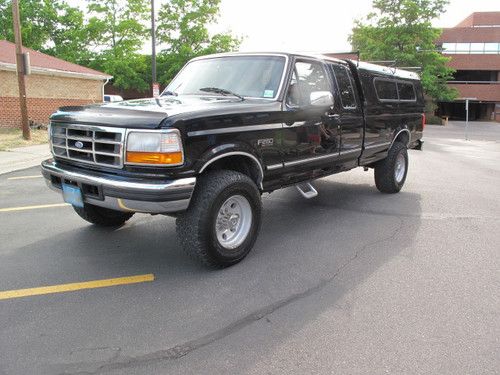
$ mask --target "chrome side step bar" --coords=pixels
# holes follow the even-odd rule
[[[303,182],[295,185],[297,189],[304,198],[309,199],[316,197],[318,194],[317,190],[314,188],[310,182]]]

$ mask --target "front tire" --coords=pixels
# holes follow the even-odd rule
[[[186,252],[207,266],[215,268],[224,268],[240,262],[249,252],[252,248],[259,232],[261,220],[261,204],[260,193],[255,184],[248,176],[234,171],[221,170],[209,172],[199,178],[188,210],[178,216],[176,223],[178,238]]]
[[[105,208],[92,205],[85,203],[83,208],[73,206],[73,208],[78,215],[85,220],[95,225],[105,227],[118,227],[123,225],[126,221],[132,217],[134,213],[128,213]]]
[[[400,191],[403,186],[406,179],[408,168],[408,155],[407,148],[402,142],[395,142],[389,151],[388,155],[385,159],[378,162],[375,166],[375,183],[378,190],[383,193],[396,193]]]

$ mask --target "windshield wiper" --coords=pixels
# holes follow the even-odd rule
[[[169,90],[162,92],[161,96],[178,96],[178,93],[177,93],[173,91],[167,91]]]
[[[217,93],[223,95],[232,95],[237,97],[243,101],[246,99],[242,96],[229,90],[221,88],[213,87],[206,87],[198,89],[201,91]]]

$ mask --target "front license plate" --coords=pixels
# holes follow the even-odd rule
[[[83,198],[80,187],[74,187],[76,186],[68,185],[63,183],[62,185],[63,197],[64,201],[74,206],[78,207],[83,208]]]

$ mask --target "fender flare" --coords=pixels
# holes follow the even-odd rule
[[[227,157],[236,156],[243,156],[251,160],[253,164],[257,167],[259,174],[257,183],[261,190],[263,187],[264,171],[261,163],[256,156],[249,152],[238,150],[234,150],[232,151],[224,152],[217,155],[211,158],[204,163],[198,171],[197,173],[200,174],[211,164],[216,161]]]
[[[408,147],[411,141],[411,132],[406,128],[399,130],[393,139],[390,145],[389,149],[391,149],[394,143],[398,137],[401,133],[406,132],[408,133],[408,142],[406,143],[406,147]]]

